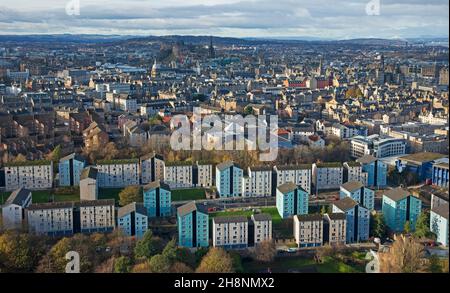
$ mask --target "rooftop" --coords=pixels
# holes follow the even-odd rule
[[[404,160],[417,163],[421,163],[428,162],[438,159],[443,158],[448,156],[445,155],[436,153],[426,152],[421,152],[423,153],[418,153],[405,156],[402,157],[401,160]]]
[[[345,212],[351,209],[357,205],[358,205],[358,203],[350,197],[346,197],[344,198],[339,200],[333,203],[333,205],[340,209],[341,211]]]
[[[248,221],[247,217],[243,216],[218,216],[220,217],[215,217],[213,220],[213,222],[218,224],[229,223],[235,223],[248,222]]]
[[[397,188],[385,191],[384,194],[386,196],[391,199],[395,201],[398,201],[403,199],[411,195],[411,193],[407,190],[404,189],[400,187]]]
[[[354,181],[350,181],[343,184],[341,187],[348,191],[352,192],[353,191],[358,190],[365,186],[360,182]]]

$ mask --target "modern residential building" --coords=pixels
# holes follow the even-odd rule
[[[249,224],[248,241],[249,246],[253,246],[257,245],[262,242],[272,240],[272,218],[270,214],[255,214],[251,216],[251,220]]]
[[[79,232],[83,233],[112,232],[115,227],[115,201],[112,199],[105,199],[107,200],[84,201],[75,204],[75,209],[74,213],[75,219],[76,221],[79,214],[80,228]],[[78,232],[78,229],[75,228],[75,231]]]
[[[208,213],[205,207],[197,204],[193,201],[182,206],[177,209],[177,214],[178,236],[179,246],[184,247],[194,248],[199,247],[209,247],[209,218]]]
[[[295,215],[293,223],[294,237],[297,244],[299,248],[308,247],[318,247],[323,245],[323,217],[319,214],[309,214],[307,215]]]
[[[165,162],[164,182],[169,185],[172,189],[183,188],[189,188],[193,186],[193,167],[192,162],[186,161],[187,162],[182,162],[177,161],[177,162]]]
[[[278,212],[283,219],[291,217],[295,215],[301,215],[308,214],[309,194],[305,190],[291,182],[288,182],[277,187],[276,198],[276,204]]]
[[[366,187],[359,182],[352,181],[343,184],[340,188],[340,200],[346,197],[350,197],[362,206],[370,210],[370,211],[374,210],[375,195],[374,191]]]
[[[243,188],[242,186],[243,180],[243,170],[232,162],[224,162],[216,166],[216,186],[219,197],[238,197],[242,196],[242,192]]]
[[[159,180],[164,180],[164,176],[165,164],[164,160],[162,156],[155,153],[151,154],[140,158],[141,174],[141,184],[145,184]]]
[[[418,153],[403,156],[397,160],[396,165],[399,172],[403,172],[405,171],[409,173],[415,174],[420,182],[423,182],[427,180],[432,180],[433,172],[432,173],[433,164],[442,162],[443,163],[448,162],[448,156],[441,154],[426,152]]]
[[[371,155],[365,155],[356,160],[361,163],[363,172],[367,173],[367,186],[371,187],[382,188],[387,185],[387,166],[385,163]]]
[[[122,230],[125,235],[130,236],[134,236],[140,240],[148,229],[148,221],[147,210],[142,203],[138,203],[134,202],[127,205],[118,209],[117,220],[117,224],[118,228]]]
[[[234,216],[230,217],[217,217],[213,218],[212,237],[214,247],[221,247],[225,249],[240,249],[248,247],[248,236],[249,232],[248,227],[248,219],[243,216]]]
[[[344,175],[343,167],[341,163],[335,162],[337,163],[316,163],[312,165],[312,176],[315,187],[316,192],[321,190],[334,189],[338,189],[343,182],[343,173]]]
[[[449,187],[449,163],[447,162],[443,162],[441,163],[434,163],[432,166],[432,181],[433,185],[436,185],[440,187],[448,189]]]
[[[352,161],[350,162],[345,162],[343,165],[344,169],[343,178],[343,182],[360,182],[365,186],[367,185],[368,177],[368,173],[364,172],[363,169],[362,165],[360,162]]]
[[[288,182],[292,182],[297,185],[310,194],[311,194],[312,164],[299,164],[301,165],[296,165],[274,166],[274,170],[276,174],[276,182],[277,186],[281,185]]]
[[[449,240],[449,206],[448,202],[432,208],[430,214],[430,231],[436,235],[436,241],[442,245],[448,248]]]
[[[382,210],[386,224],[392,231],[397,232],[401,232],[404,230],[405,224],[407,221],[410,223],[411,231],[415,231],[415,225],[418,218],[421,213],[422,205],[422,201],[418,198],[414,196],[408,191],[401,188],[397,188],[385,191],[383,195]]]
[[[78,186],[80,181],[80,176],[82,171],[86,165],[85,159],[81,156],[77,154],[73,153],[73,154],[67,156],[60,159],[58,167],[59,171],[59,186]]]
[[[80,187],[80,200],[83,201],[98,200],[98,185],[97,181],[98,171],[95,167],[89,166],[82,170],[80,177],[79,185]]]
[[[74,202],[56,202],[54,203],[31,204],[26,210],[28,227],[29,233],[36,234],[41,234],[51,236],[66,236],[73,235],[74,231]]]
[[[248,191],[243,189],[242,194],[245,197],[270,197],[272,194],[272,169],[270,166],[264,167],[266,166],[260,166],[256,167],[248,167]],[[245,186],[245,184],[242,185]]]
[[[29,207],[32,203],[32,195],[31,191],[23,188],[19,188],[11,193],[11,194],[5,202],[2,207],[2,219],[3,229],[7,230],[12,229],[22,229],[25,217],[25,209]]]
[[[332,208],[332,213],[344,213],[346,216],[346,243],[352,243],[359,242],[369,240],[370,210],[360,205],[354,200],[350,197],[346,197],[333,203]]]
[[[25,188],[31,190],[37,190],[48,189],[52,188],[53,180],[53,162],[49,161],[41,160],[32,161],[9,163],[5,164],[4,170],[5,174],[5,191],[12,191],[21,188]]]
[[[342,245],[346,244],[347,228],[346,229],[347,218],[346,214],[342,213],[332,213],[328,214],[324,214],[323,218],[324,220],[323,228],[324,230],[324,234],[323,239],[324,243],[328,243],[331,245]]]
[[[208,188],[213,186],[214,185],[213,178],[213,166],[211,163],[205,162],[196,162],[196,165],[193,166],[193,186],[197,187],[201,187]]]
[[[97,162],[98,176],[97,178],[99,187],[116,188],[124,187],[132,185],[139,185],[140,181],[139,160],[135,159],[130,159],[128,160],[105,160]]]
[[[171,201],[171,189],[169,185],[163,182],[159,181],[154,181],[144,186],[143,191],[143,198],[144,206],[147,210],[147,215],[149,218],[156,217],[167,217],[172,214]]]
[[[354,158],[359,158],[363,156],[368,154],[372,155],[377,158],[382,158],[406,154],[406,147],[407,145],[405,139],[389,137],[387,136],[380,136],[375,134],[370,136],[365,137],[361,136],[355,136],[350,140],[351,144],[351,156]]]

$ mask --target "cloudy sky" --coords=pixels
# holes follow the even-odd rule
[[[210,35],[240,37],[307,37],[339,39],[366,37],[398,38],[421,37],[448,37],[449,23],[449,0],[120,0],[0,0],[0,34],[24,34],[47,33],[149,35],[166,35],[170,34],[193,35]],[[70,9],[69,3],[80,3],[79,16],[76,9]]]

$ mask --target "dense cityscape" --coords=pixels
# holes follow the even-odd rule
[[[183,36],[106,38],[50,35],[40,38],[29,36],[0,36],[0,117],[1,193],[0,272],[64,272],[66,265],[65,254],[72,250],[81,255],[81,272],[221,272],[367,272],[367,253],[377,251],[377,264],[372,270],[384,272],[448,272],[448,195],[449,181],[448,140],[448,47],[433,40],[408,40],[360,39],[341,41],[292,41]],[[262,118],[268,124],[269,116],[276,115],[278,125],[269,135],[276,138],[278,154],[274,160],[260,161],[261,152],[249,138],[250,125],[227,121],[230,116]],[[198,134],[215,148],[173,150],[171,138],[182,126],[176,118],[181,116],[192,129],[196,118],[203,118]],[[245,129],[245,148],[221,148],[221,140],[238,144],[236,130],[241,126]],[[219,132],[206,117],[212,115],[221,122]]]

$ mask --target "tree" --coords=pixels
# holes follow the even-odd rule
[[[27,160],[27,159],[24,155],[19,153],[15,158],[13,161],[13,162],[17,163],[26,162]]]
[[[170,260],[166,257],[160,254],[159,254],[152,256],[149,262],[149,264],[150,268],[153,273],[165,273],[169,272],[171,265]]]
[[[233,264],[233,260],[227,252],[221,248],[213,247],[208,252],[202,259],[200,264],[196,271],[196,272],[201,273],[234,273]]]
[[[434,255],[432,255],[428,260],[428,266],[427,268],[428,272],[433,273],[441,273],[443,272],[443,268],[440,260],[438,256]]]
[[[117,258],[114,263],[114,272],[117,273],[129,273],[132,267],[132,262],[130,258],[124,256],[120,256],[122,257]]]
[[[45,246],[43,239],[14,231],[6,231],[5,233],[0,235],[0,270],[4,272],[32,272],[34,268],[37,264],[41,256],[44,252]]]
[[[419,216],[417,220],[414,235],[415,236],[419,238],[429,238],[433,237],[434,234],[430,232],[429,224],[430,220],[430,216],[429,212],[425,211],[419,215]]]
[[[177,250],[176,241],[175,239],[171,239],[173,240],[169,241],[162,252],[162,255],[167,258],[170,262],[172,264],[177,258]]]
[[[193,273],[193,269],[189,267],[189,266],[182,262],[176,262],[171,266],[170,271],[172,273]]]
[[[275,244],[273,241],[269,240],[265,240],[257,245],[255,249],[255,258],[257,261],[264,262],[272,262],[274,259],[277,253]]]
[[[407,235],[408,234],[411,232],[411,226],[410,221],[406,221],[404,225],[404,231]]]
[[[128,204],[135,202],[142,202],[142,197],[141,188],[138,186],[128,186],[122,190],[119,194],[119,203],[121,206],[125,206]]]
[[[379,254],[380,268],[381,273],[412,273],[423,272],[425,269],[423,263],[423,246],[413,237],[408,237],[404,235],[398,235],[394,237],[395,240],[393,244],[390,248],[388,252]]]
[[[151,273],[151,271],[150,266],[148,261],[146,260],[145,262],[137,264],[132,268],[132,273]]]
[[[377,213],[373,215],[372,215],[370,219],[371,221],[370,226],[371,232],[371,236],[380,238],[381,239],[385,238],[387,234],[387,229],[384,218],[382,214]]]
[[[142,239],[137,242],[134,251],[136,259],[137,258],[149,258],[155,255],[159,252],[160,252],[160,246],[161,242],[159,238],[153,236],[153,234],[151,230],[147,230]]]

